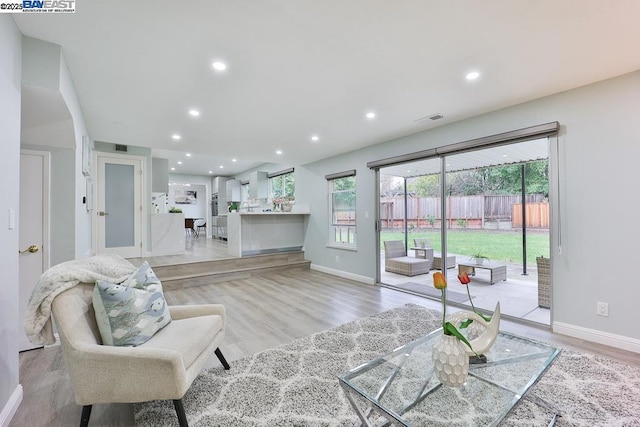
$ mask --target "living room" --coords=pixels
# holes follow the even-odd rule
[[[605,45],[585,43],[574,59],[571,55],[549,58],[544,64],[547,74],[561,74],[562,64],[583,58],[584,67],[596,70],[587,78],[574,70],[567,86],[528,87],[526,93],[509,100],[510,106],[488,105],[480,114],[463,113],[438,126],[413,132],[411,125],[394,134],[368,129],[364,143],[357,149],[296,164],[280,157],[264,156],[270,172],[295,167],[296,202],[311,206],[304,242],[305,257],[311,261],[312,274],[321,273],[360,283],[367,289],[376,289],[375,265],[379,254],[375,227],[378,181],[366,163],[553,122],[560,125],[550,152],[554,193],[551,233],[553,299],[550,336],[567,336],[626,352],[640,353],[640,336],[632,318],[640,292],[633,282],[614,273],[613,267],[633,265],[638,232],[626,218],[640,206],[635,194],[635,182],[632,175],[638,154],[640,98],[640,67],[633,51],[638,30],[628,20],[637,15],[637,4],[623,3],[601,10],[598,2],[590,2],[590,9],[573,2],[569,14],[587,10],[594,27],[575,29],[585,36],[597,26],[597,35],[611,42]],[[55,54],[55,40],[42,41],[20,29],[32,24],[2,14],[0,54],[3,71],[0,83],[2,114],[3,156],[0,162],[6,209],[1,212],[7,226],[0,231],[2,244],[3,291],[0,344],[3,365],[0,398],[3,414],[11,412],[20,386],[17,336],[22,333],[15,302],[19,292],[18,251],[25,249],[19,242],[19,160],[21,148],[48,150],[53,159],[50,265],[92,254],[92,217],[81,200],[86,196],[86,181],[81,170],[82,136],[98,133],[85,122],[82,100],[73,88],[73,53],[64,51],[69,64]],[[72,139],[64,146],[48,147],[41,142],[58,134],[44,124],[21,132],[22,123],[28,115],[21,108],[34,90],[25,79],[20,65],[31,57],[30,46],[50,56],[38,58],[58,65],[56,102],[64,99],[66,112],[61,129]],[[357,214],[357,247],[345,249],[329,245],[327,175],[355,169]],[[413,297],[390,297],[387,291],[379,291],[389,300],[360,311],[342,308],[332,321],[305,328],[304,336],[401,304],[419,301]],[[240,179],[261,166],[259,162],[232,174]],[[608,302],[609,317],[597,316],[597,302]],[[232,340],[238,346],[257,337],[245,335]],[[307,151],[323,153],[324,147],[305,146]],[[554,29],[568,23],[557,17]],[[276,323],[269,325],[273,335],[278,335]],[[110,141],[136,146],[135,141]],[[228,300],[229,312],[234,308],[233,300]],[[312,288],[320,295],[325,291],[319,287]],[[256,350],[248,344],[246,354]],[[39,16],[36,20],[56,18]],[[251,311],[238,305],[237,310]]]

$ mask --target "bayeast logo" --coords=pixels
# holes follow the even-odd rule
[[[75,12],[75,0],[22,0],[22,12]]]

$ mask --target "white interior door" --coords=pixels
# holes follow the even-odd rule
[[[21,150],[20,171],[20,197],[19,240],[20,244],[19,267],[20,288],[19,293],[19,314],[24,332],[24,319],[28,302],[37,281],[41,275],[49,266],[48,230],[49,192],[49,153],[29,150]],[[19,350],[23,351],[38,347],[30,342],[23,331],[19,339]]]
[[[142,257],[142,238],[143,234],[142,219],[143,206],[142,199],[142,158],[134,156],[124,156],[97,153],[97,167],[98,167],[96,184],[97,188],[97,208],[94,212],[98,215],[95,223],[97,228],[96,253],[114,253],[126,258]]]

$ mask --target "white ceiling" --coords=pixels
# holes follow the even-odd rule
[[[26,35],[62,45],[92,139],[153,148],[153,156],[168,158],[178,173],[232,175],[266,162],[295,166],[640,69],[640,0],[401,0],[255,0],[251,1],[193,0],[189,2],[111,0],[105,1],[77,0],[75,14],[13,14],[18,27]],[[225,73],[214,72],[210,63],[219,59],[229,64]],[[478,70],[482,76],[472,83],[464,79],[470,70]],[[443,113],[445,119],[415,121],[434,113]],[[194,107],[202,110],[199,118],[188,117],[187,110]],[[373,121],[363,117],[368,110],[378,113]],[[170,137],[177,132],[183,137],[178,143]],[[321,138],[317,143],[309,139],[315,133]]]

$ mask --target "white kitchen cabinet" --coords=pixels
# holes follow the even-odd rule
[[[226,198],[228,203],[233,202],[241,202],[241,182],[238,180],[226,180]]]
[[[249,183],[249,198],[254,199],[266,199],[268,196],[268,176],[267,172],[259,171],[255,171],[250,174]]]

